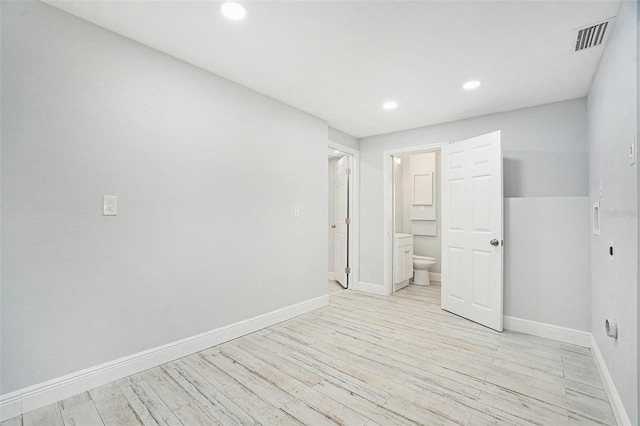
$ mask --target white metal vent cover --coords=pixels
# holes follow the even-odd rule
[[[573,41],[572,48],[573,52],[578,52],[601,45],[605,42],[607,37],[611,30],[612,21],[616,17],[612,17],[602,21],[580,28],[574,29],[573,34]]]

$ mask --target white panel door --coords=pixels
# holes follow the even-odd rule
[[[442,152],[442,279],[441,296],[443,309],[499,331],[503,330],[503,194],[501,136],[499,131],[444,146]]]
[[[348,263],[348,227],[346,220],[348,217],[348,182],[349,158],[346,156],[338,160],[335,167],[334,192],[335,196],[334,237],[334,275],[336,280],[346,289],[348,285],[348,277],[346,270]]]

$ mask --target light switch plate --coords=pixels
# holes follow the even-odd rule
[[[103,196],[103,215],[106,216],[116,216],[117,214],[117,196],[112,196],[107,195]]]
[[[629,157],[630,165],[634,165],[636,161],[636,140],[635,135],[629,149]]]
[[[299,218],[300,216],[300,207],[299,205],[295,205],[294,208],[294,216],[295,218]]]

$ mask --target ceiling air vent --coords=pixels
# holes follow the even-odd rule
[[[574,30],[574,53],[601,45],[605,40],[605,38],[611,29],[611,24],[614,18],[610,18],[606,20],[592,25]]]

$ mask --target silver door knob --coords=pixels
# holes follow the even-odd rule
[[[499,240],[495,239],[492,239],[490,242],[491,245],[494,246],[498,246],[499,244]]]

